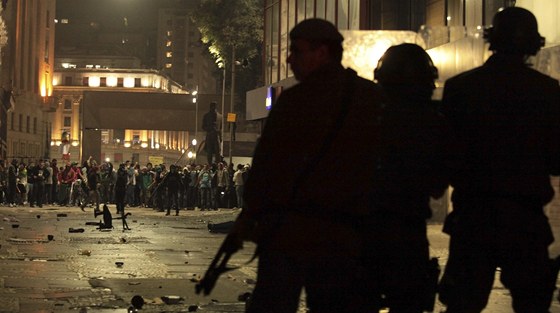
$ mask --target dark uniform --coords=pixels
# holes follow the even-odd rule
[[[453,179],[453,211],[446,221],[444,231],[451,235],[450,254],[440,289],[440,300],[448,305],[448,312],[481,312],[486,305],[492,288],[496,268],[501,267],[500,280],[510,290],[514,312],[548,312],[556,280],[547,248],[554,240],[543,206],[553,199],[554,192],[550,182],[550,175],[560,175],[560,125],[557,120],[560,115],[560,91],[559,82],[528,67],[524,61],[523,54],[535,54],[538,48],[533,49],[534,53],[520,53],[514,50],[524,48],[511,45],[511,51],[502,52],[502,47],[482,66],[446,81],[443,99],[444,111],[455,134],[463,163]],[[523,22],[517,14],[527,18],[532,13],[518,8],[510,8],[498,13],[511,18],[512,25]]]
[[[34,187],[33,191],[35,195],[34,197],[36,202],[37,206],[41,208],[43,204],[44,196],[45,181],[50,174],[46,169],[43,161],[40,161],[38,165],[34,167],[34,169],[30,172],[34,177]]]
[[[128,178],[128,173],[124,163],[122,163],[117,171],[116,176],[115,189],[114,187],[115,197],[115,201],[117,212],[117,214],[122,214],[124,215],[126,191]]]
[[[374,177],[370,184],[371,215],[364,223],[364,254],[368,277],[364,290],[377,308],[388,307],[391,312],[420,313],[434,305],[437,280],[436,266],[429,259],[429,246],[425,219],[431,218],[430,197],[440,198],[449,185],[448,176],[450,141],[449,131],[442,115],[438,113],[436,104],[431,101],[437,71],[427,53],[419,46],[412,44],[401,44],[388,49],[381,59],[375,73],[375,77],[386,97],[384,108],[379,118],[379,138],[376,151],[372,155],[371,166],[375,168]]]
[[[7,194],[7,201],[10,206],[16,205],[16,201],[15,201],[17,193],[17,160],[12,160],[12,161],[8,167],[7,180],[7,185],[8,189]]]
[[[179,192],[183,187],[182,182],[182,178],[175,165],[170,165],[170,172],[166,174],[160,186],[161,192],[164,192],[165,188],[167,189],[167,197],[168,201],[167,206],[167,211],[166,215],[170,215],[170,211],[172,207],[175,209],[175,216],[179,215],[179,205],[178,198]]]
[[[295,312],[299,304],[300,294],[305,287],[308,306],[314,312],[361,312],[357,289],[361,287],[362,269],[359,263],[360,240],[354,225],[366,215],[367,207],[364,197],[372,178],[368,165],[375,133],[379,93],[374,83],[356,76],[355,72],[344,68],[335,60],[308,71],[305,59],[308,52],[305,45],[307,40],[331,40],[340,45],[342,37],[331,24],[321,20],[305,20],[291,31],[292,44],[289,62],[300,83],[284,91],[273,106],[255,152],[244,195],[247,205],[246,216],[257,220],[265,229],[259,243],[259,264],[257,282],[248,312]],[[299,37],[306,42],[296,42]],[[301,73],[303,80],[297,76]]]

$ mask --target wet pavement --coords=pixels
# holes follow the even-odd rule
[[[182,211],[180,216],[166,216],[147,208],[131,208],[127,210],[133,214],[127,219],[130,230],[123,231],[120,220],[113,220],[114,230],[100,230],[94,225],[86,225],[86,222],[99,222],[100,217],[94,218],[92,208],[83,212],[75,207],[52,207],[40,208],[19,207],[15,208],[0,208],[1,225],[0,236],[0,312],[126,312],[134,295],[141,295],[146,301],[143,312],[176,312],[194,310],[197,305],[206,312],[242,312],[245,304],[237,299],[240,294],[250,291],[254,283],[256,262],[225,275],[219,282],[219,286],[210,297],[197,296],[194,292],[195,282],[206,269],[222,241],[225,235],[208,233],[207,222],[216,223],[233,220],[239,210],[224,210],[208,212],[192,211]],[[254,247],[247,243],[245,249],[234,256],[229,263],[241,265],[251,257]],[[70,233],[69,228],[83,228],[84,232]],[[167,304],[163,300],[168,300],[179,303]]]
[[[234,220],[240,210],[222,209],[215,211],[181,211],[179,216],[165,216],[148,208],[127,208],[132,215],[127,219],[130,230],[123,231],[121,221],[113,220],[113,230],[98,230],[97,226],[85,224],[100,221],[101,216],[94,218],[91,207],[84,212],[76,207],[46,206],[42,208],[19,207],[15,208],[0,207],[0,308],[1,312],[126,312],[134,295],[141,295],[146,303],[141,312],[243,312],[245,304],[238,297],[254,288],[257,262],[245,264],[251,257],[255,246],[249,242],[244,249],[232,257],[229,264],[241,266],[236,270],[224,274],[210,296],[196,295],[194,291],[195,284],[214,256],[225,235],[208,232],[208,223],[219,223]],[[440,264],[444,265],[447,259],[448,236],[441,234],[441,225],[430,225],[428,232],[431,244],[431,255],[440,258]],[[500,313],[511,312],[508,291],[496,281],[489,307],[483,312]],[[558,207],[548,211],[554,221],[560,220]],[[560,312],[560,306],[556,300],[550,312]],[[70,228],[83,228],[83,232],[69,232]],[[558,239],[560,227],[554,227]],[[437,306],[436,313],[443,309]]]

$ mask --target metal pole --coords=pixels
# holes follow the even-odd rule
[[[198,139],[198,107],[199,109],[198,101],[197,96],[198,98],[198,86],[197,84],[196,90],[196,94],[194,99],[196,99],[195,106],[195,139],[199,140]]]
[[[235,46],[232,46],[231,70],[231,75],[232,79],[231,83],[230,102],[230,113],[233,113],[234,109],[234,98],[235,92],[234,94],[235,80]],[[231,123],[230,126],[230,135],[229,156],[229,163],[232,164],[232,158],[233,136],[233,123]]]
[[[223,73],[222,92],[221,113],[222,114],[221,123],[220,128],[221,126],[221,136],[220,151],[223,158],[224,152],[223,146],[224,138],[224,131],[225,125],[224,121],[225,115],[224,117],[225,109],[225,98],[226,78],[226,66],[224,62],[223,65]]]

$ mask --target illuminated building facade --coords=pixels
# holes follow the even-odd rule
[[[560,1],[554,0],[368,0],[266,0],[264,13],[265,31],[263,50],[264,86],[247,92],[247,119],[264,121],[274,100],[283,89],[297,83],[286,61],[289,53],[289,32],[298,22],[308,18],[316,17],[326,19],[334,23],[345,37],[344,46],[343,65],[354,68],[363,77],[373,80],[373,71],[379,58],[391,45],[407,42],[416,43],[426,48],[439,70],[440,77],[435,97],[441,96],[442,86],[447,78],[482,64],[489,55],[483,36],[484,28],[490,26],[494,15],[502,8],[513,6],[523,7],[533,12],[539,21],[539,31],[547,40],[546,45],[535,59],[533,63],[537,69],[560,80]],[[449,200],[444,198],[431,204],[435,220],[443,221],[450,205]]]
[[[158,17],[157,42],[158,47],[157,52],[157,68],[190,91],[196,90],[202,94],[214,94],[218,93],[216,79],[212,74],[215,69],[215,65],[205,45],[200,42],[200,33],[197,28],[189,17],[187,9],[160,9]]]
[[[54,14],[56,6],[56,0],[20,0],[6,2],[1,13],[3,21],[1,38],[7,36],[7,41],[2,49],[0,83],[3,106],[1,111],[2,117],[0,148],[0,154],[3,159],[17,158],[26,161],[38,159],[48,155],[48,143],[50,124],[48,113],[54,109],[52,98],[52,80],[54,60]]]
[[[560,77],[560,66],[558,62],[560,35],[560,2],[555,0],[377,0],[266,0],[264,11],[265,31],[263,50],[264,86],[247,92],[247,120],[256,120],[267,118],[267,95],[277,95],[281,89],[297,83],[286,61],[289,51],[289,31],[301,20],[314,17],[326,19],[334,23],[345,36],[343,64],[360,71],[361,76],[373,79],[373,71],[378,59],[389,46],[403,42],[414,42],[426,48],[440,71],[440,88],[446,79],[458,73],[482,64],[489,55],[482,37],[483,29],[491,24],[494,14],[503,8],[516,5],[532,11],[538,19],[540,32],[547,40],[547,46],[541,51],[535,63],[538,69],[556,78]]]
[[[52,156],[61,158],[63,146],[62,140],[63,134],[67,133],[70,146],[70,160],[79,162],[85,157],[80,155],[80,150],[82,131],[81,116],[82,110],[81,105],[83,101],[85,91],[119,91],[129,93],[176,93],[187,94],[180,85],[157,71],[153,70],[109,69],[94,65],[93,68],[74,68],[75,62],[64,62],[65,66],[70,68],[57,68],[53,78],[54,90],[53,96],[57,109],[52,114],[52,128],[50,142]],[[156,157],[164,162],[176,159],[186,149],[190,147],[189,133],[185,131],[161,131],[142,129],[102,129],[101,134],[101,161],[121,162],[127,160],[133,160],[145,164],[152,158]]]
[[[215,67],[206,49],[200,45],[199,32],[188,17],[190,3],[155,1],[149,4],[154,13],[140,25],[133,26],[136,15],[124,5],[119,8],[122,19],[111,21],[98,17],[82,18],[76,10],[59,10],[57,29],[57,46],[55,83],[56,111],[52,114],[51,156],[61,156],[61,135],[66,132],[71,138],[70,155],[73,162],[83,159],[79,154],[83,147],[83,128],[80,119],[84,95],[87,91],[138,93],[165,93],[182,94],[198,92],[201,102],[196,114],[203,115],[209,102],[207,98],[218,99],[216,79],[208,68]],[[145,164],[151,156],[159,156],[169,163],[174,163],[184,149],[193,149],[191,144],[196,132],[178,131],[114,129],[101,131],[102,153],[101,159],[116,162],[123,160],[134,160]],[[195,106],[195,102],[184,105]]]

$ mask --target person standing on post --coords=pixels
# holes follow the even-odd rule
[[[213,164],[221,161],[221,136],[220,132],[221,128],[221,123],[222,115],[218,113],[216,108],[217,104],[216,102],[211,102],[209,107],[209,111],[203,116],[203,120],[202,129],[206,132],[205,145],[205,150],[207,154],[207,159],[210,166]]]
[[[548,313],[558,273],[549,257],[548,247],[554,240],[548,220],[542,209],[553,198],[554,192],[550,182],[550,175],[560,175],[560,125],[557,120],[560,115],[560,91],[559,82],[530,68],[526,61],[528,57],[536,54],[545,42],[539,33],[536,19],[532,13],[522,8],[509,7],[494,15],[493,26],[484,33],[494,54],[481,66],[446,81],[443,97],[443,110],[456,136],[462,164],[452,179],[453,193],[453,211],[445,221],[444,231],[450,235],[449,258],[440,285],[440,300],[447,305],[447,313],[480,312],[485,308],[492,289],[496,268],[501,267],[500,280],[511,293],[513,311],[518,312]]]
[[[244,191],[245,206],[230,235],[239,240],[253,240],[258,243],[259,261],[256,285],[247,312],[297,312],[301,291],[305,289],[308,308],[313,312],[364,312],[359,295],[363,270],[360,264],[360,239],[355,227],[367,213],[367,201],[364,197],[372,178],[372,170],[362,165],[369,160],[373,149],[376,131],[376,115],[381,105],[379,90],[373,82],[356,76],[356,72],[341,65],[343,37],[332,23],[321,19],[307,19],[296,25],[290,32],[290,52],[287,60],[296,78],[300,83],[284,91],[273,105],[254,154],[253,162]],[[359,148],[350,147],[358,140],[363,143]],[[254,237],[256,233],[263,234],[258,238]]]

